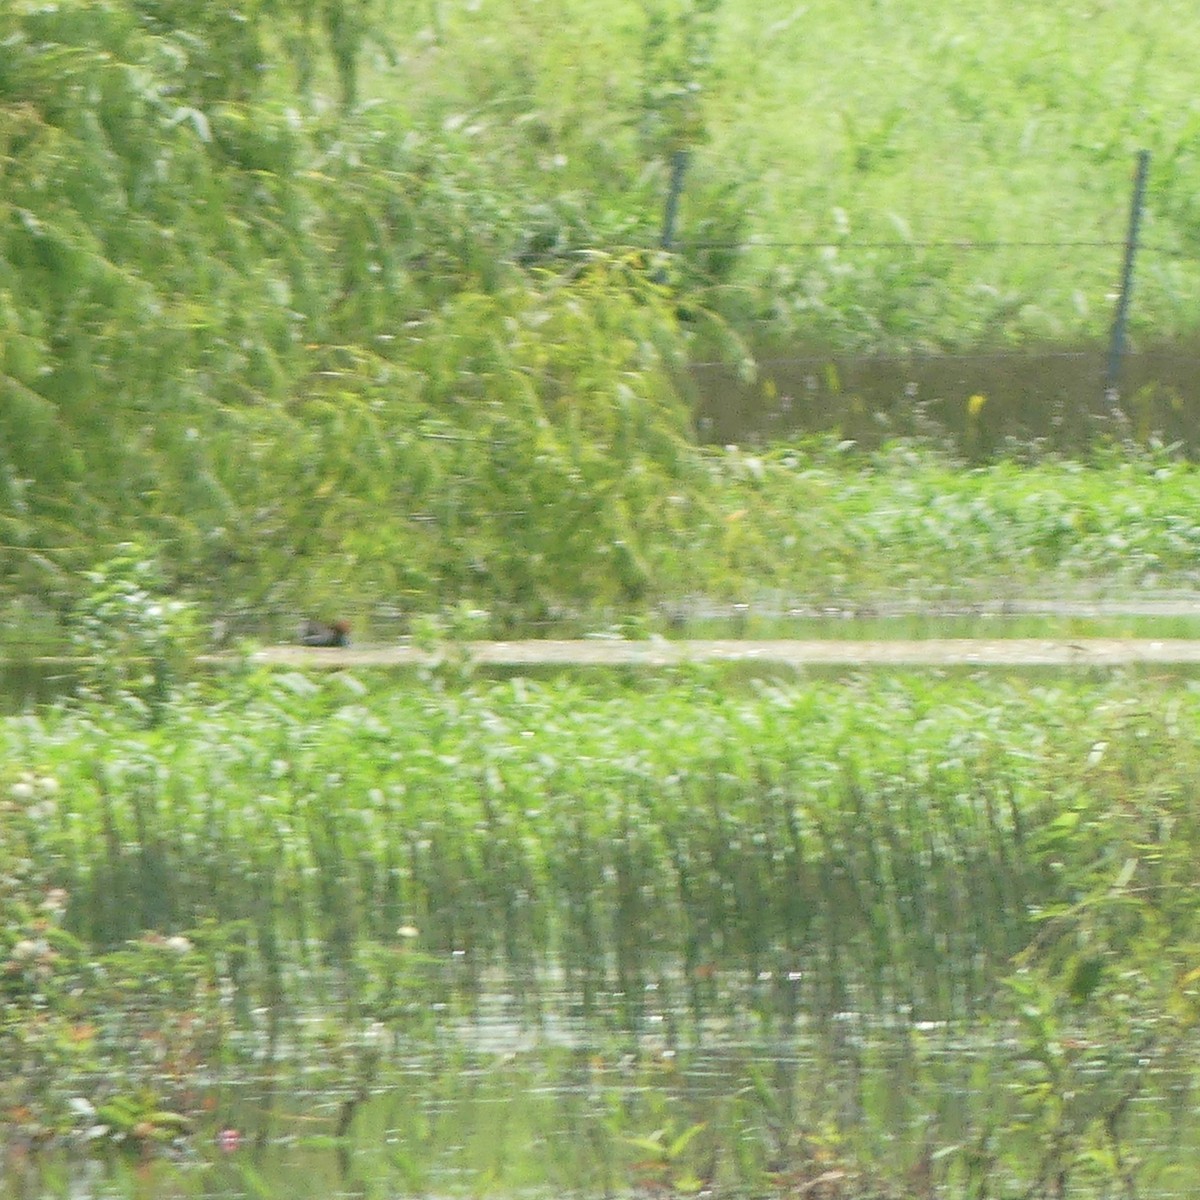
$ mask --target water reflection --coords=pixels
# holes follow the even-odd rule
[[[822,1031],[709,1030],[698,1045],[672,1044],[666,1023],[650,1037],[615,1036],[566,1025],[542,1035],[497,1016],[449,1026],[424,1045],[395,1043],[365,1092],[320,1061],[256,1071],[232,1068],[209,1087],[209,1127],[166,1155],[145,1162],[116,1155],[90,1161],[9,1146],[0,1186],[2,1200],[252,1197],[518,1196],[523,1197],[788,1194],[832,1197],[970,1195],[981,1180],[1027,1184],[1020,1174],[1039,1153],[1021,1124],[1021,1048],[1007,1033],[945,1025],[873,1024],[848,1011]],[[1165,1198],[1185,1194],[1185,1181],[1200,1159],[1191,1078],[1162,1072],[1133,1100],[1127,1151],[1149,1164],[1142,1195]],[[1077,1196],[1113,1194],[1098,1171],[1077,1171]],[[1102,1106],[1111,1082],[1098,1064],[1089,1105]]]
[[[897,437],[923,436],[950,440],[965,454],[978,459],[1032,444],[1063,453],[1084,452],[1099,440],[1133,438],[1143,443],[1155,434],[1168,444],[1179,443],[1193,457],[1200,451],[1194,382],[1200,349],[1194,342],[1144,346],[1125,360],[1120,402],[1115,411],[1105,393],[1106,346],[1098,344],[1074,347],[1052,346],[956,355],[848,355],[807,348],[761,350],[756,378],[747,381],[734,366],[722,363],[696,363],[691,373],[697,393],[696,420],[700,439],[713,444],[763,444],[805,434],[831,432],[870,448]]]

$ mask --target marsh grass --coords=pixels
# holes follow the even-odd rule
[[[1119,594],[1146,587],[1192,587],[1200,528],[1193,519],[1194,468],[1165,454],[1099,454],[1092,463],[1051,459],[1022,465],[1006,461],[972,468],[931,447],[897,443],[876,454],[862,454],[851,444],[812,440],[755,453],[730,447],[705,459],[712,483],[706,492],[690,498],[685,528],[650,551],[651,573],[665,598],[686,594],[746,603],[822,604],[904,598],[913,603],[1055,594]]]
[[[491,443],[430,442],[429,458],[356,460],[354,485],[335,495],[322,484],[314,526],[293,546],[287,522],[266,533],[261,556],[224,574],[181,582],[191,571],[172,543],[154,543],[169,595],[189,594],[235,636],[288,637],[298,606],[348,613],[360,641],[380,641],[422,628],[422,611],[451,622],[468,610],[481,636],[619,626],[629,634],[672,631],[689,613],[736,603],[749,615],[795,608],[869,610],[878,605],[998,604],[1047,597],[1121,599],[1146,592],[1189,592],[1196,584],[1200,526],[1194,515],[1195,467],[1165,451],[1098,453],[1089,463],[1045,458],[1020,465],[1010,461],[972,467],[929,445],[897,444],[871,454],[832,440],[807,440],[758,452],[737,449],[697,452],[663,426],[645,442],[638,417],[629,431],[615,435],[626,448],[609,461],[595,448],[544,432],[530,445],[514,426],[510,466],[490,462]],[[43,642],[15,646],[16,657],[55,649],[96,601],[81,574],[48,604],[44,599],[13,604],[13,620]],[[398,489],[410,497],[399,509],[368,498]],[[86,560],[92,575],[109,569],[113,551]],[[287,503],[306,503],[302,486]]]
[[[675,996],[697,1022],[736,1009],[823,1021],[848,1008],[937,1020],[989,1010],[997,981],[1035,934],[1034,912],[1070,902],[1095,845],[1058,832],[1078,804],[1173,803],[1160,778],[1184,771],[1171,739],[1147,740],[1139,729],[1198,720],[1189,687],[1136,700],[1119,683],[1005,684],[910,677],[741,688],[731,693],[700,671],[640,690],[518,680],[457,690],[365,688],[352,678],[246,677],[211,700],[181,699],[158,729],[141,730],[97,709],[53,711],[5,723],[5,762],[35,766],[60,788],[54,800],[10,800],[5,817],[9,844],[43,865],[44,884],[69,896],[65,927],[87,946],[116,947],[147,932],[178,933],[210,923],[240,931],[224,951],[249,1009],[264,1000],[296,1011],[313,985],[363,1018],[401,1011],[412,1001],[394,967],[407,961],[435,1001],[468,1007],[503,978],[518,1010],[534,1020],[552,993],[583,1015],[610,1014],[635,1027]],[[1087,771],[1092,746],[1104,743],[1109,770]]]
[[[1028,678],[923,674],[767,683],[694,668],[659,678],[487,682],[455,670],[405,682],[250,673],[177,690],[152,725],[128,707],[83,699],[0,723],[5,774],[0,812],[0,1094],[21,1136],[146,1157],[204,1115],[204,1094],[225,1105],[252,1063],[265,1074],[248,1127],[264,1146],[287,1080],[303,1080],[322,1115],[306,1115],[305,1149],[329,1151],[349,1178],[352,1145],[395,1100],[394,1072],[422,1048],[443,1103],[456,1079],[473,1095],[485,1074],[530,1087],[513,1046],[569,1043],[577,1090],[553,1106],[581,1133],[561,1163],[530,1159],[522,1169],[687,1190],[699,1179],[737,1190],[803,1186],[836,1170],[847,1194],[910,1195],[918,1177],[966,1195],[1007,1187],[1041,1195],[1061,1181],[1125,1192],[1176,1152],[1135,1149],[1147,1129],[1177,1147],[1197,1028],[1194,803],[1200,706],[1192,683],[1135,676]],[[759,1048],[741,1059],[688,1082],[688,1052],[730,1040]],[[461,1158],[511,1184],[512,1149],[500,1135]],[[427,1180],[438,1170],[425,1139],[378,1171]]]

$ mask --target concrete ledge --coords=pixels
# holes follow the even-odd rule
[[[410,667],[433,664],[448,653],[462,652],[469,661],[492,666],[630,666],[661,667],[686,663],[757,663],[797,666],[1000,666],[1115,667],[1140,664],[1183,665],[1200,663],[1200,639],[1026,639],[796,640],[626,640],[588,639],[467,642],[438,652],[407,645],[369,645],[348,648],[264,647],[245,659],[250,665],[302,669],[350,669],[362,667]],[[244,660],[232,655],[208,655],[199,660],[206,665],[233,665]]]

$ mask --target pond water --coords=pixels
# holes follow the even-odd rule
[[[0,1174],[2,1200],[246,1197],[295,1200],[412,1196],[580,1197],[656,1195],[886,1197],[1025,1194],[1045,1145],[1023,1101],[1039,1083],[1018,1040],[994,1030],[899,1024],[881,1029],[845,1012],[822,1033],[776,1032],[735,1023],[676,1042],[667,1021],[637,1037],[574,1025],[536,1031],[503,1018],[447,1022],[434,1037],[410,1044],[381,1033],[381,1063],[357,1084],[343,1061],[230,1067],[205,1087],[203,1127],[173,1150],[148,1158],[118,1153],[88,1158],[57,1151],[34,1154],[9,1145]],[[1118,1140],[1146,1195],[1164,1200],[1193,1193],[1188,1180],[1200,1166],[1200,1129],[1190,1083],[1165,1071],[1133,1096]],[[1061,1135],[1079,1142],[1069,1196],[1120,1195],[1100,1160],[1106,1141],[1095,1119],[1122,1086],[1112,1064],[1099,1055],[1063,1102],[1072,1109]],[[985,1182],[997,1192],[970,1192]]]
[[[993,602],[955,606],[887,604],[813,608],[801,605],[763,603],[752,605],[698,605],[667,624],[662,634],[670,638],[723,638],[727,637],[856,640],[889,640],[953,638],[1200,638],[1200,600],[1184,599],[1142,604],[1099,601]]]
[[[986,1024],[871,1023],[852,1011],[833,1015],[820,1030],[773,1024],[738,1004],[702,1027],[650,996],[637,1033],[623,1032],[617,1007],[588,1023],[572,1018],[515,1019],[509,997],[496,990],[469,1019],[449,1011],[418,1038],[379,1028],[269,1066],[251,1041],[214,1072],[180,1086],[180,1105],[201,1114],[192,1133],[161,1153],[84,1155],[77,1146],[34,1150],[0,1132],[0,1200],[177,1200],[431,1196],[460,1197],[808,1196],[816,1200],[927,1200],[930,1196],[1050,1195],[1029,1190],[1053,1138],[1073,1146],[1068,1196],[1129,1196],[1121,1171],[1151,1200],[1190,1196],[1200,1167],[1200,1109],[1190,1071],[1175,1062],[1132,1064],[1123,1050],[1074,1039],[1065,1051],[1079,1060],[1062,1081],[1055,1127],[1033,1102],[1048,1086],[1036,1055],[1013,1031]],[[912,610],[698,609],[686,618],[687,635],[834,638],[953,636],[1199,637],[1200,615],[1188,597],[1132,604],[1100,601],[982,606],[933,614]],[[69,666],[25,664],[9,697],[43,700],[69,683]],[[1127,1099],[1110,1137],[1105,1118]]]
[[[1115,407],[1105,393],[1108,347],[1102,344],[1036,347],[965,354],[863,355],[832,354],[809,348],[759,349],[757,374],[749,380],[725,363],[697,363],[692,370],[697,431],[702,440],[715,444],[761,444],[824,431],[873,447],[891,438],[921,436],[949,439],[968,455],[984,458],[1011,445],[1039,444],[1062,453],[1079,453],[1104,437],[1147,439],[1157,434],[1166,444],[1179,443],[1192,457],[1200,452],[1200,395],[1196,388],[1200,344],[1185,342],[1142,346],[1124,360],[1119,402]]]

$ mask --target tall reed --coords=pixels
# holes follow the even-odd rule
[[[1133,683],[1119,679],[1039,686],[969,679],[883,678],[748,688],[695,674],[643,688],[549,682],[473,683],[461,691],[421,684],[364,688],[351,679],[241,678],[179,699],[156,730],[99,710],[54,710],[0,724],[6,771],[38,771],[59,781],[57,811],[18,807],[6,820],[21,820],[52,883],[70,892],[69,927],[94,946],[112,946],[149,928],[172,933],[215,922],[245,929],[236,952],[239,980],[272,1003],[302,1003],[305,988],[330,986],[359,1012],[382,988],[381,963],[416,934],[433,994],[468,1003],[501,977],[524,1012],[545,1002],[550,973],[560,973],[568,1004],[587,1014],[615,1008],[636,1025],[657,988],[678,977],[697,1019],[735,1000],[774,1015],[828,1017],[849,1007],[935,1018],[986,1008],[993,983],[1033,935],[1035,912],[1071,895],[1073,846],[1055,824],[1078,798],[1077,769],[1095,743],[1128,768],[1092,781],[1120,804],[1158,802],[1146,755],[1191,754],[1184,741],[1138,739],[1120,714]],[[1200,729],[1200,701],[1185,689],[1148,698],[1149,718]]]

